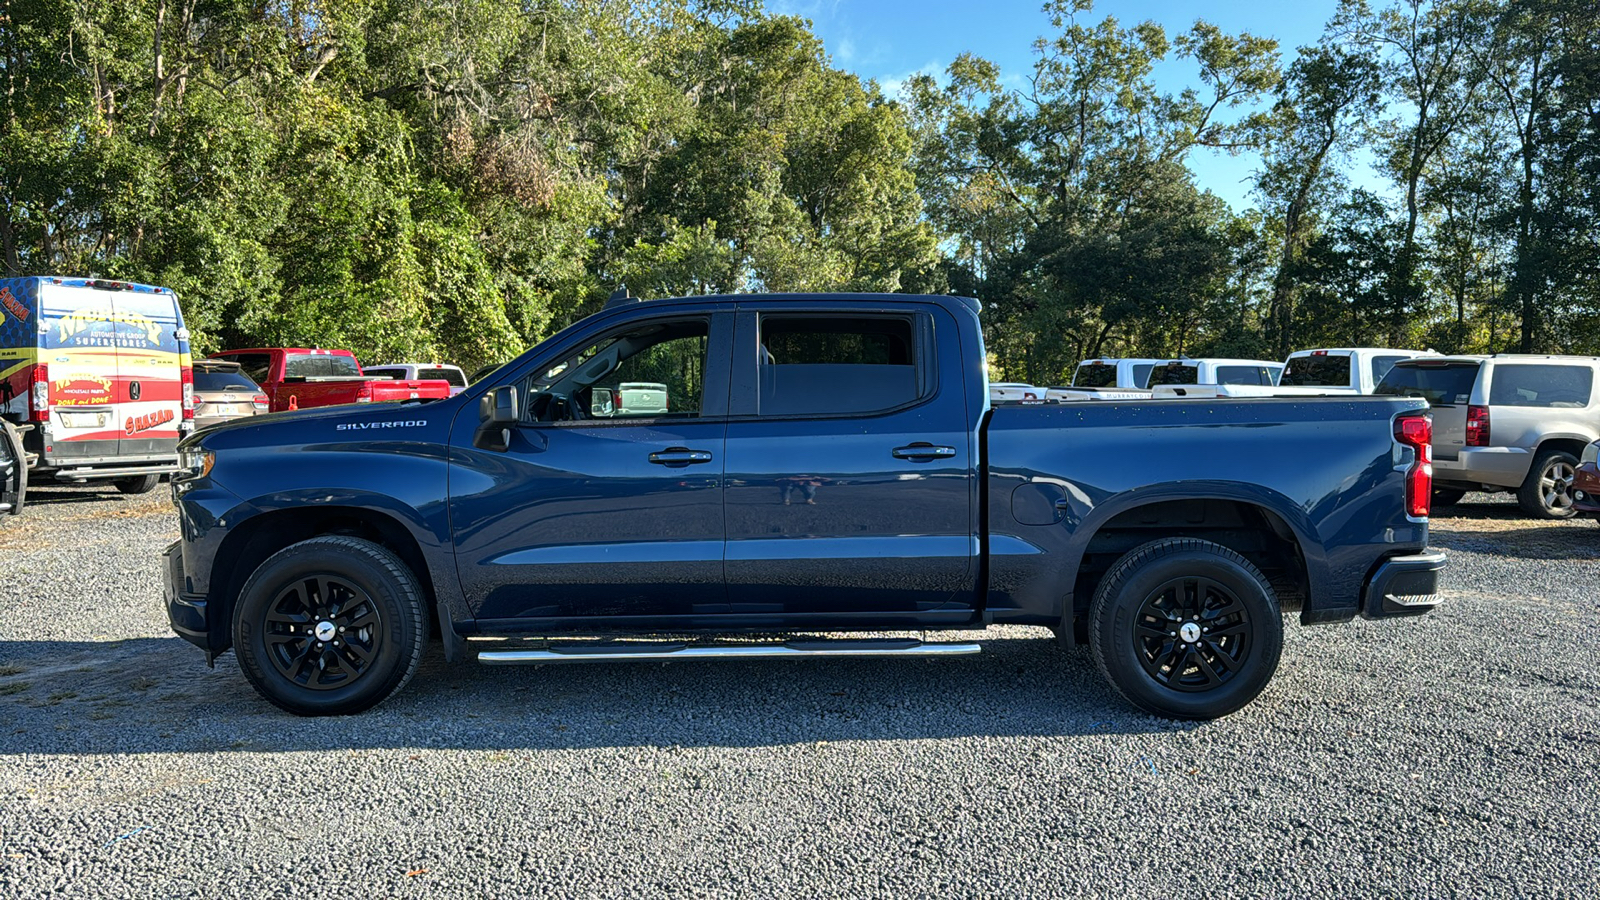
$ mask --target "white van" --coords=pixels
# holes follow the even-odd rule
[[[53,479],[64,482],[110,481],[124,493],[143,493],[154,488],[163,474],[176,469],[176,442],[192,428],[194,412],[192,372],[187,334],[175,294],[170,289],[108,280],[24,277],[0,280],[0,415],[19,428],[32,469],[29,480]]]

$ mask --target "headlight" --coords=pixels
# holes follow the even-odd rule
[[[1582,452],[1581,457],[1581,463],[1595,463],[1600,462],[1600,440],[1586,446]]]
[[[175,480],[184,480],[203,477],[209,474],[214,464],[214,453],[206,449],[197,447],[179,450],[179,470],[176,474]]]

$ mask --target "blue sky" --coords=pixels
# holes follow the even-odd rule
[[[811,20],[835,66],[875,80],[891,91],[897,83],[918,72],[940,73],[961,52],[971,52],[997,63],[1007,80],[1018,85],[1034,64],[1034,40],[1052,31],[1038,0],[768,0],[768,8],[777,13],[798,15]],[[1196,19],[1205,19],[1231,35],[1243,31],[1277,39],[1286,65],[1298,46],[1314,44],[1337,8],[1337,0],[1255,0],[1251,2],[1183,2],[1179,0],[1102,0],[1081,20],[1093,23],[1108,15],[1127,25],[1151,19],[1165,27],[1169,36],[1187,30]],[[1236,157],[1200,150],[1188,160],[1201,187],[1209,188],[1240,211],[1250,206],[1247,182],[1260,159],[1248,153]],[[1187,85],[1199,86],[1193,62],[1168,59],[1155,73],[1162,89],[1175,92]]]

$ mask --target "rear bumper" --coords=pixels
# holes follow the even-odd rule
[[[1479,447],[1459,450],[1455,460],[1436,458],[1433,463],[1436,482],[1467,487],[1486,485],[1504,488],[1518,487],[1523,483],[1532,465],[1531,450],[1511,447]]]
[[[1441,550],[1428,550],[1416,554],[1392,557],[1384,561],[1373,573],[1363,591],[1362,616],[1371,619],[1422,614],[1439,604],[1438,587],[1438,573],[1445,567],[1446,555]]]
[[[169,621],[174,632],[188,641],[209,652],[208,609],[205,595],[187,592],[188,585],[183,566],[182,541],[175,541],[165,550],[163,558],[164,593]]]

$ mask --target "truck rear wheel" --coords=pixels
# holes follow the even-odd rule
[[[1176,719],[1212,719],[1237,711],[1259,695],[1275,673],[1283,646],[1282,616],[1268,581],[1256,567],[1234,551],[1211,542],[1189,538],[1173,538],[1147,543],[1125,554],[1103,578],[1092,600],[1088,631],[1091,650],[1103,674],[1127,700],[1151,714]]]
[[[426,644],[423,593],[414,574],[390,550],[366,540],[344,536],[322,536],[297,543],[269,557],[247,580],[235,607],[233,643],[245,676],[263,697],[283,709],[299,715],[343,715],[365,711],[399,690],[416,671]]]
[[[113,479],[113,484],[121,493],[133,495],[148,493],[158,485],[160,480],[160,474],[135,476]]]

